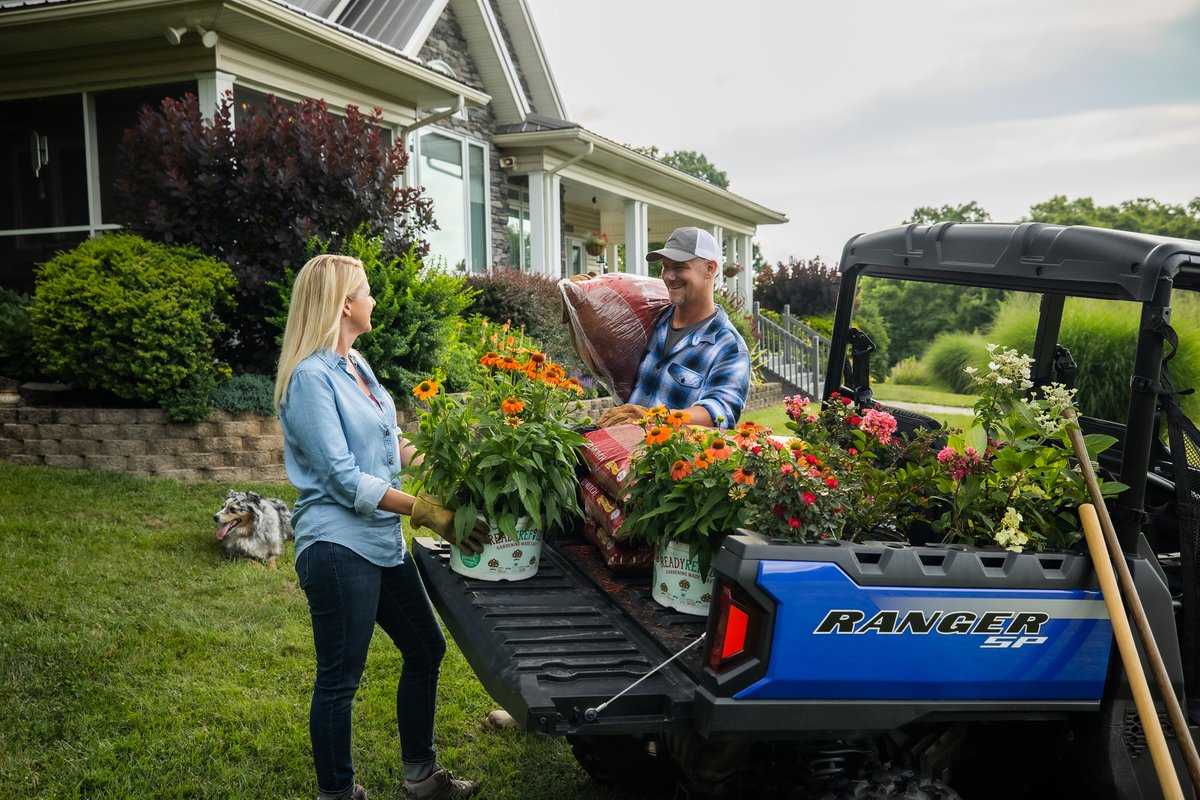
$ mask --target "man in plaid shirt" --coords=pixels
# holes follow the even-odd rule
[[[627,404],[606,411],[597,423],[602,427],[639,418],[647,407],[658,406],[687,412],[693,424],[728,428],[736,423],[744,407],[750,384],[750,360],[747,346],[722,309],[713,300],[714,284],[721,256],[714,238],[708,232],[696,227],[677,228],[662,248],[646,255],[647,262],[660,261],[671,304],[658,317]]]

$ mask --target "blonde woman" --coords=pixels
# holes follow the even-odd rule
[[[284,335],[274,400],[284,434],[286,473],[299,492],[292,519],[296,531],[295,566],[310,607],[317,664],[310,714],[310,733],[320,800],[366,800],[365,789],[356,783],[351,753],[351,706],[362,675],[376,622],[404,655],[397,691],[397,720],[405,777],[404,798],[468,798],[477,792],[476,783],[456,779],[436,762],[433,735],[437,682],[446,643],[413,560],[407,554],[399,515],[449,538],[453,531],[453,512],[402,492],[398,472],[414,458],[414,448],[399,435],[395,404],[353,345],[358,336],[370,331],[374,302],[362,263],[345,255],[321,255],[310,260],[296,276]]]

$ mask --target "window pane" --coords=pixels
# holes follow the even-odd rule
[[[468,147],[470,170],[470,204],[471,264],[474,272],[483,272],[488,268],[487,257],[488,252],[487,243],[488,233],[486,216],[487,204],[486,198],[484,162],[484,147],[469,143]]]
[[[82,97],[78,94],[0,102],[0,152],[8,156],[0,160],[0,229],[16,229],[89,225],[83,125]]]
[[[197,82],[188,82],[100,92],[95,94],[97,150],[98,154],[101,206],[99,213],[102,223],[116,222],[116,201],[114,184],[118,177],[118,155],[125,131],[137,124],[141,106],[148,106],[156,110],[161,108],[162,99],[166,97],[181,98],[188,93],[197,94]]]
[[[430,231],[427,236],[431,258],[444,260],[446,267],[456,270],[466,270],[467,221],[462,153],[462,142],[435,132],[422,132],[419,141],[419,179],[433,205],[433,215],[440,229]]]

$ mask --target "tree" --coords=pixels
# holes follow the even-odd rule
[[[706,156],[695,151],[680,150],[661,154],[657,146],[648,147],[631,147],[633,150],[723,189],[728,189],[729,181],[726,173],[720,170],[708,160]]]
[[[791,257],[787,263],[780,262],[773,270],[769,265],[756,274],[754,281],[754,297],[761,307],[781,313],[786,304],[791,314],[801,317],[827,315],[832,313],[836,305],[839,277],[836,268],[826,264],[818,258],[798,262]]]
[[[1108,206],[1097,206],[1089,196],[1069,201],[1065,195],[1057,195],[1048,200],[1030,207],[1030,220],[1065,225],[1084,225],[1190,239],[1200,239],[1200,195],[1184,205],[1163,204],[1152,198],[1141,198]]]
[[[914,210],[910,218],[904,224],[914,223],[925,224],[931,224],[942,221],[973,222],[991,222],[991,215],[973,200],[965,204],[957,206],[944,205],[939,208],[929,207],[919,207]]]
[[[167,243],[187,243],[227,263],[237,279],[237,308],[226,320],[233,334],[224,344],[222,355],[241,371],[272,372],[276,358],[275,329],[267,318],[280,307],[276,284],[288,269],[298,269],[306,259],[308,241],[315,236],[337,250],[345,238],[363,225],[365,235],[382,238],[386,258],[399,257],[415,245],[421,254],[428,246],[419,238],[432,224],[431,202],[417,188],[397,188],[408,157],[402,142],[384,142],[378,108],[369,117],[350,105],[343,116],[332,114],[322,100],[307,100],[290,106],[269,95],[262,110],[251,106],[234,131],[232,93],[226,94],[210,121],[202,116],[196,96],[163,100],[159,111],[143,106],[136,126],[126,132],[119,157],[119,220],[144,237]]]

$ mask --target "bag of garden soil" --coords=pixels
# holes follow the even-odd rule
[[[600,526],[590,519],[584,521],[583,532],[585,538],[595,546],[605,564],[614,574],[625,575],[649,575],[653,570],[654,552],[652,547],[616,541]]]
[[[580,451],[581,457],[591,479],[611,498],[620,498],[621,486],[628,473],[632,450],[645,436],[645,430],[637,424],[623,424],[584,433],[585,442]]]

